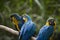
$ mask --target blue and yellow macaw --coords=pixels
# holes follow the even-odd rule
[[[50,40],[50,38],[55,30],[56,28],[56,23],[54,18],[49,18],[46,23],[47,24],[43,26],[40,30],[36,39],[37,40]]]
[[[20,16],[17,14],[12,14],[10,17],[10,18],[12,22],[15,26],[15,27],[19,32],[21,28],[25,21],[24,21],[22,16]]]
[[[34,35],[36,27],[35,23],[33,22],[32,21],[29,15],[27,15],[27,14],[23,16],[23,18],[25,21],[25,22],[22,27],[20,31],[19,38],[18,40],[29,40],[31,37],[32,36]]]

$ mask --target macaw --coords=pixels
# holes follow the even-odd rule
[[[40,30],[37,37],[36,36],[36,40],[50,40],[50,38],[55,30],[56,28],[56,22],[54,18],[49,18],[46,23]]]
[[[27,15],[27,14],[23,16],[23,18],[25,21],[25,22],[22,27],[20,31],[18,40],[29,40],[31,37],[32,36],[34,35],[36,28],[36,26],[34,22],[32,22],[32,20],[29,15]]]
[[[19,14],[12,14],[10,17],[10,18],[12,22],[15,26],[16,30],[20,31],[21,28],[25,21],[24,22],[23,17],[18,15]]]

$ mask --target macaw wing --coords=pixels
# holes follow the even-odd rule
[[[19,33],[19,37],[18,40],[21,40],[24,30],[25,27],[23,26],[20,31]]]
[[[29,33],[33,32],[32,33],[35,31],[36,27],[36,26],[32,21],[31,25],[30,23],[26,25],[26,27],[24,31],[24,34]]]
[[[24,24],[23,25],[19,33],[19,40],[21,40],[22,36],[23,36],[26,25],[26,23]]]
[[[48,39],[53,33],[53,26],[49,26],[48,28],[47,25],[43,31],[42,35],[44,39]]]
[[[53,32],[53,26],[45,26],[47,25],[44,26],[41,28],[37,37],[37,40],[39,39],[40,40],[48,40],[52,34]]]
[[[35,24],[32,23],[32,24],[27,25],[26,30],[25,28],[23,36],[27,38],[28,39],[32,36],[33,36],[34,33],[36,28]]]
[[[54,29],[53,26],[51,26],[47,29],[50,31],[47,31],[48,35],[49,38],[53,33]]]
[[[21,35],[22,38],[23,36],[23,39],[27,39],[25,38],[29,39],[34,33],[36,28],[36,25],[32,22],[33,23],[28,23],[24,24],[24,27],[23,25],[24,28],[23,27],[20,35]]]

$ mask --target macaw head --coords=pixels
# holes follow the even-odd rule
[[[56,24],[56,23],[55,19],[50,17],[47,21],[46,24],[49,25],[55,26]]]
[[[25,20],[25,22],[30,21],[31,21],[31,19],[29,15],[25,14],[24,16],[23,14],[23,20]]]
[[[12,14],[10,17],[10,18],[12,22],[16,27],[17,30],[20,30],[25,21],[24,21],[22,16],[20,16],[17,14]],[[20,27],[20,28],[19,29],[19,27]]]
[[[56,22],[54,18],[51,17],[47,20],[46,25],[51,26],[49,25],[54,26],[54,29],[56,29]]]

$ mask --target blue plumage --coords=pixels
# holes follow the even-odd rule
[[[46,25],[43,26],[40,30],[36,39],[37,40],[49,40],[52,35],[54,31],[54,28],[56,24],[55,25],[55,20],[51,18],[47,20]]]
[[[53,34],[54,28],[55,27],[51,26],[44,25],[40,30],[36,40],[49,40],[50,36]]]
[[[27,15],[25,15],[25,18],[27,18],[27,22],[23,25],[20,32],[20,36],[19,40],[28,40],[32,37],[30,36],[33,36],[36,28],[36,25],[32,22],[31,18]]]

